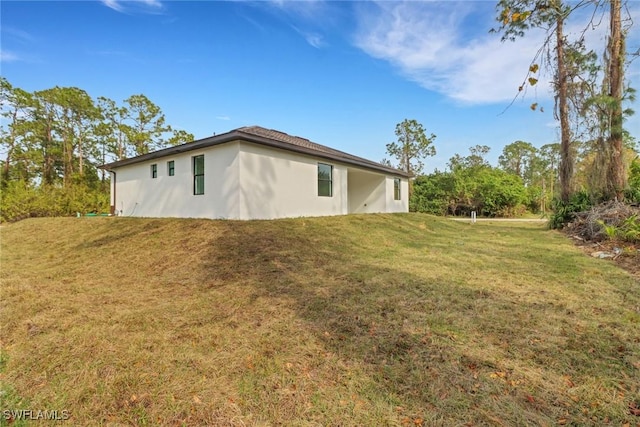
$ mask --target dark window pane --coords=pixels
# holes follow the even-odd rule
[[[194,184],[193,190],[195,195],[200,195],[204,194],[204,155],[203,155],[193,157]]]
[[[194,177],[194,194],[196,195],[200,195],[204,194],[204,175],[199,175]]]
[[[205,156],[202,155],[194,157],[194,174],[196,175],[200,175],[204,174],[204,157]]]
[[[330,165],[319,163],[318,166],[318,196],[332,197],[332,166]]]
[[[319,181],[318,184],[318,195],[321,196],[326,196],[330,197],[332,196],[331,187],[331,182],[327,181]]]

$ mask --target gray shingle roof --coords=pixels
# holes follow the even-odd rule
[[[226,133],[167,148],[143,155],[99,166],[104,169],[114,169],[127,165],[204,148],[228,142],[240,140],[322,158],[341,162],[359,167],[404,177],[409,176],[406,172],[366,159],[313,142],[305,138],[290,135],[279,131],[258,126],[249,126],[236,129]]]

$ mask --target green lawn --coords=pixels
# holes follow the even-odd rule
[[[395,214],[247,222],[196,220],[116,218],[68,218],[27,220],[1,227],[0,370],[2,409],[69,410],[72,425],[284,425],[288,426],[441,425],[639,425],[640,416],[632,415],[640,404],[640,282],[608,261],[587,257],[559,233],[545,229],[544,224],[510,223],[460,223],[421,214]]]

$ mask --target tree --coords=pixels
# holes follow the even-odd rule
[[[12,177],[18,177],[27,182],[31,177],[29,171],[33,167],[28,161],[29,157],[28,152],[28,130],[29,126],[28,119],[29,112],[33,105],[33,98],[31,94],[19,88],[14,87],[4,78],[0,76],[0,113],[3,119],[7,124],[8,130],[3,127],[0,130],[0,145],[5,152],[6,156],[3,162],[1,175],[3,186]],[[17,175],[12,173],[13,169],[18,169]],[[18,160],[21,160],[19,167],[15,167]]]
[[[486,158],[490,150],[490,147],[485,145],[476,145],[469,148],[470,155],[466,156],[462,156],[456,153],[449,161],[448,166],[451,171],[455,171],[459,169],[479,169],[485,167],[490,167],[490,165]]]
[[[571,12],[585,5],[588,1],[579,1],[571,7],[559,0],[500,0],[497,7],[498,13],[499,28],[495,30],[503,33],[502,40],[514,40],[525,35],[527,31],[533,28],[544,29],[547,33],[543,45],[534,59],[527,75],[526,82],[533,86],[539,80],[533,76],[540,68],[536,62],[540,57],[551,56],[555,59],[553,69],[554,73],[553,84],[556,97],[556,109],[555,116],[559,120],[561,138],[560,147],[561,157],[559,170],[561,188],[560,195],[561,201],[568,202],[573,189],[572,182],[574,160],[571,155],[572,151],[571,147],[572,137],[569,119],[569,85],[572,78],[567,62],[566,52],[567,42],[564,32],[564,25]],[[525,83],[518,90],[522,93]],[[536,109],[534,104],[531,109]]]
[[[622,30],[621,19],[621,0],[610,0],[610,32],[607,49],[609,58],[607,70],[609,84],[608,93],[611,101],[610,118],[610,130],[608,140],[608,145],[611,150],[611,160],[607,176],[607,181],[611,186],[611,191],[606,195],[610,198],[623,199],[627,180],[623,155],[623,111],[622,107],[624,76],[625,36]]]
[[[537,151],[533,145],[527,142],[521,141],[516,141],[504,147],[503,151],[498,160],[500,166],[507,172],[512,173],[522,178],[525,183],[530,183],[530,168]]]
[[[53,163],[55,167],[61,170],[64,185],[68,185],[74,174],[83,175],[85,163],[87,156],[94,154],[95,142],[91,134],[93,123],[99,118],[99,113],[92,99],[84,90],[73,87],[60,87],[56,87],[35,93],[40,109],[34,119],[45,131],[44,137],[49,149],[45,157],[45,164]],[[50,171],[50,175],[46,183],[53,183],[56,172]]]
[[[176,130],[172,129],[173,135],[167,140],[167,144],[173,146],[190,142],[194,140],[194,135],[183,130]]]
[[[567,2],[560,0],[499,0],[498,8],[499,31],[503,31],[503,40],[521,37],[531,28],[544,28],[548,35],[534,62],[545,52],[550,57],[551,38],[555,41],[554,54],[554,88],[556,96],[556,116],[560,122],[561,139],[560,148],[561,157],[559,171],[561,188],[560,197],[566,204],[573,189],[571,184],[575,159],[571,157],[575,151],[573,138],[579,138],[579,130],[586,130],[587,138],[582,140],[591,146],[592,169],[590,193],[605,199],[622,199],[627,185],[626,166],[630,160],[625,158],[623,121],[626,115],[633,114],[632,110],[623,108],[624,99],[634,100],[634,89],[625,86],[625,39],[629,28],[623,27],[622,11],[625,10],[626,0],[602,0]],[[598,10],[608,10],[609,33],[601,68],[597,64],[597,56],[594,51],[585,49],[585,33],[589,28],[593,29],[599,25]],[[595,9],[577,40],[571,43],[564,33],[565,23],[572,11],[589,5]],[[530,85],[534,85],[538,79],[529,76],[537,71],[538,64],[533,63],[527,76]],[[599,74],[603,76],[601,88],[597,89],[596,78]],[[570,118],[572,114],[576,119],[573,133],[570,127]]]
[[[118,106],[115,101],[105,97],[99,97],[97,103],[99,109],[101,114],[101,120],[96,126],[96,133],[100,140],[102,163],[105,163],[107,154],[112,155],[117,160],[121,160],[127,158],[129,143],[127,139],[127,135],[133,133],[126,121],[129,114],[127,108],[123,106]]]
[[[380,161],[380,165],[381,164],[385,166],[393,168],[394,167],[392,163],[389,159],[385,158],[384,158]]]
[[[171,127],[165,124],[165,117],[160,108],[152,102],[143,94],[133,95],[125,100],[126,108],[128,112],[127,118],[133,123],[124,129],[126,135],[128,140],[133,146],[135,150],[135,155],[139,155],[146,154],[162,147],[162,137],[165,132],[171,131]]]
[[[99,98],[97,102],[82,89],[74,87],[56,87],[30,93],[12,86],[6,79],[0,77],[0,151],[5,156],[0,162],[0,173],[2,193],[0,200],[0,220],[15,220],[31,216],[65,215],[106,209],[109,202],[107,179],[104,173],[100,182],[96,166],[105,162],[124,158],[129,154],[141,154],[150,150],[193,140],[193,135],[181,130],[174,130],[166,124],[160,109],[143,95],[136,95],[127,99],[128,109],[107,98]]]
[[[433,145],[436,135],[432,133],[428,138],[426,135],[423,126],[415,120],[410,120],[407,119],[396,125],[395,133],[398,139],[397,142],[393,142],[386,145],[387,153],[398,160],[398,168],[403,170],[411,175],[416,175],[422,172],[424,166],[422,160],[426,157],[435,155],[436,151]]]

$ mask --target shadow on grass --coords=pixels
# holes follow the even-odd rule
[[[426,419],[496,423],[495,412],[500,409],[508,420],[529,423],[553,422],[569,414],[583,416],[581,406],[573,405],[567,396],[553,396],[544,377],[615,375],[617,370],[633,371],[630,360],[638,345],[628,342],[628,337],[619,337],[611,327],[587,325],[562,301],[551,301],[549,295],[541,297],[542,302],[519,300],[515,294],[498,292],[461,282],[460,277],[426,276],[405,271],[396,257],[403,254],[400,244],[413,251],[432,245],[446,246],[457,242],[430,237],[429,224],[424,227],[401,216],[390,221],[384,216],[361,223],[361,218],[355,216],[343,221],[272,221],[257,227],[255,223],[229,222],[211,250],[205,275],[210,284],[233,280],[252,287],[259,296],[278,298],[284,297],[293,302],[293,308],[327,350],[364,368],[380,395],[388,395],[395,404],[421,411]],[[556,255],[539,246],[535,262],[553,266]],[[476,241],[511,233],[514,225],[489,230]],[[524,256],[512,243],[504,244],[506,261]],[[625,373],[619,383],[628,393],[635,390]],[[468,259],[447,260],[451,267],[464,269]],[[461,228],[439,221],[438,226],[449,227],[454,234]],[[525,374],[519,368],[530,372],[527,387],[521,387]],[[385,233],[370,227],[377,222]],[[467,252],[471,257],[478,248],[470,247]],[[523,236],[540,232],[526,229]]]

